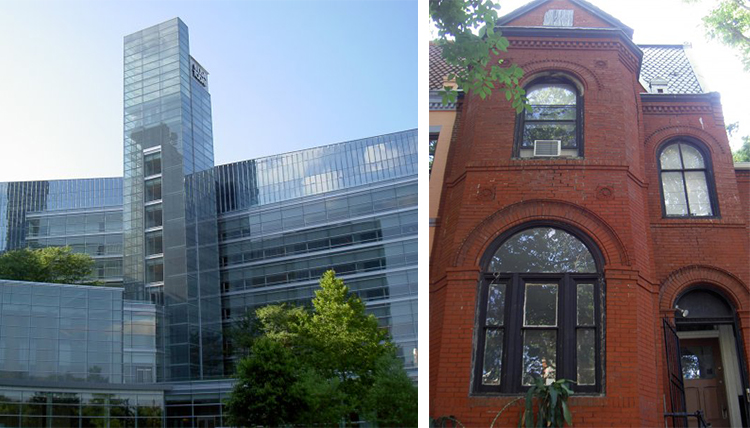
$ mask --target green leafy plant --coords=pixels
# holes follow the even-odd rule
[[[547,385],[542,378],[535,378],[535,384],[531,386],[526,395],[525,400],[525,408],[519,420],[518,427],[563,427],[565,423],[572,426],[572,416],[567,401],[569,397],[573,392],[570,388],[570,384],[575,382],[565,379],[561,379]],[[537,409],[536,416],[536,422],[534,416],[534,401],[536,401]]]
[[[506,65],[504,60],[496,57],[506,51],[510,43],[495,27],[499,8],[492,0],[429,0],[430,17],[438,33],[437,43],[441,46],[443,60],[452,68],[447,78],[465,92],[474,92],[484,99],[494,91],[503,91],[507,101],[511,101],[512,106],[519,113],[525,109],[530,109],[526,102],[525,91],[517,84],[523,75],[523,70],[515,64]],[[443,102],[455,102],[457,98],[457,91],[448,85],[442,90]]]

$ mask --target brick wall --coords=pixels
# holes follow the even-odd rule
[[[506,58],[525,68],[526,81],[545,71],[561,71],[584,84],[584,159],[521,160],[512,158],[515,114],[503,96],[495,95],[486,100],[467,94],[456,124],[451,144],[430,267],[430,415],[453,415],[467,426],[489,426],[499,411],[516,397],[477,396],[471,392],[479,261],[489,245],[504,231],[534,219],[568,224],[591,237],[605,257],[606,309],[604,394],[572,398],[575,426],[658,426],[663,424],[664,369],[661,322],[681,290],[699,282],[727,288],[740,299],[750,299],[747,286],[750,282],[750,250],[748,237],[750,174],[733,168],[718,98],[712,95],[696,96],[689,101],[653,101],[639,95],[643,90],[636,77],[637,57],[621,38],[554,39],[554,46],[531,37],[513,37]],[[662,219],[660,187],[655,155],[660,144],[678,135],[692,136],[705,143],[710,153],[721,216],[715,219]],[[576,26],[606,26],[604,22],[565,0],[545,4],[512,22],[516,25],[538,25],[548,8],[575,8]],[[520,406],[513,404],[501,414],[494,426],[516,425]],[[750,330],[750,307],[738,307],[746,338]],[[689,274],[675,274],[690,266]]]

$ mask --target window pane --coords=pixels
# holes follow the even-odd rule
[[[595,370],[595,329],[577,329],[577,379],[578,385],[593,385],[596,383]]]
[[[593,257],[584,244],[574,236],[562,230],[545,227],[526,229],[514,235],[505,242],[496,252],[490,262],[489,271],[494,272],[525,272],[548,273],[576,272],[581,273],[596,273],[596,266]]]
[[[559,84],[542,84],[540,85],[534,85],[528,88],[527,95],[530,105],[576,105],[576,92],[571,85]]]
[[[664,201],[667,215],[687,215],[687,205],[685,200],[685,196],[681,172],[662,172],[662,182],[664,197]]]
[[[702,216],[708,216],[712,215],[710,200],[704,171],[686,171],[685,176],[691,215]]]
[[[159,231],[146,234],[146,255],[159,254],[163,252],[162,245],[162,233],[163,232]]]
[[[527,284],[526,288],[524,318],[524,326],[557,326],[557,284]]]
[[[157,174],[161,173],[161,152],[149,154],[144,156],[144,176],[146,177]]]
[[[577,325],[581,326],[584,325],[594,325],[594,288],[593,284],[577,284]]]
[[[679,144],[682,152],[682,158],[685,169],[704,168],[704,161],[702,156],[700,152],[695,148],[689,145],[683,144]]]
[[[545,379],[550,379],[554,380],[556,377],[556,331],[546,330],[524,330],[522,385],[532,385],[535,378],[541,377]]]
[[[148,228],[162,226],[162,208],[160,204],[158,205],[149,206],[145,208],[145,227]]]
[[[146,270],[146,281],[147,283],[163,281],[163,262],[160,258],[159,260],[151,260],[147,261]]]
[[[681,160],[680,162],[679,145],[677,144],[673,144],[664,149],[661,154],[660,158],[661,168],[664,169],[682,169]]]
[[[486,385],[500,385],[501,375],[501,370],[503,346],[503,330],[497,329],[486,330],[482,383]]]
[[[525,116],[527,120],[547,120],[551,121],[558,120],[566,120],[574,121],[576,118],[576,109],[575,105],[571,106],[548,106],[534,105],[531,112],[526,112]]]
[[[491,284],[490,287],[488,296],[486,325],[491,325],[502,326],[504,318],[505,292],[506,284]]]
[[[145,183],[145,202],[148,202],[161,199],[161,178],[150,180]]]
[[[682,371],[684,379],[688,379],[692,380],[699,379],[712,379],[716,377],[713,358],[713,348],[710,346],[690,346],[682,347],[681,351],[682,359]]]
[[[538,122],[536,123],[525,123],[524,128],[522,147],[532,148],[535,140],[561,140],[561,146],[567,148],[576,147],[576,127],[575,123],[567,122]]]

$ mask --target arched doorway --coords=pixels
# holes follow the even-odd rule
[[[715,427],[748,426],[746,380],[743,355],[736,317],[736,311],[732,304],[718,291],[709,287],[696,286],[685,291],[675,299],[675,324],[680,345],[680,360],[684,385],[686,409],[688,413],[702,410],[708,423]],[[690,420],[691,427],[696,422]]]

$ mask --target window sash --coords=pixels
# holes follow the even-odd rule
[[[516,122],[514,152],[513,156],[521,156],[521,150],[533,149],[533,142],[528,137],[527,125],[563,124],[567,126],[573,125],[572,137],[554,138],[562,141],[561,148],[569,150],[577,150],[577,156],[584,157],[583,133],[584,121],[584,115],[583,110],[584,104],[582,95],[577,94],[575,103],[571,104],[547,105],[538,104],[537,107],[548,108],[569,108],[575,111],[573,118],[566,117],[555,120],[552,116],[548,118],[542,117],[535,117],[535,113],[520,112],[516,117]],[[527,89],[533,87],[563,85],[574,87],[570,82],[554,78],[547,78],[531,84]]]
[[[681,141],[669,144],[663,147],[659,152],[657,163],[659,170],[662,210],[664,217],[681,218],[711,218],[717,216],[717,207],[716,194],[710,167],[710,158],[701,150],[690,144]],[[683,147],[688,147],[701,156],[702,167],[696,168],[686,168],[683,153]],[[672,147],[676,147],[679,161],[680,169],[673,166],[663,167],[663,154]],[[669,205],[668,200],[678,202],[678,205]]]
[[[556,340],[556,379],[571,379],[575,381],[578,377],[577,344],[578,330],[593,330],[595,339],[594,360],[595,383],[591,385],[575,385],[576,392],[589,393],[601,392],[601,368],[603,361],[601,350],[602,320],[601,300],[602,287],[597,274],[538,274],[514,273],[495,276],[488,273],[482,282],[479,304],[478,319],[479,324],[475,362],[474,391],[478,393],[502,393],[513,394],[525,391],[529,386],[522,385],[523,377],[523,346],[525,331],[555,331],[557,335]],[[558,323],[557,327],[523,325],[524,313],[525,284],[558,283]],[[500,378],[499,385],[488,385],[483,383],[485,348],[487,331],[493,329],[503,329],[503,339]],[[492,283],[506,284],[503,327],[486,323],[488,293]],[[578,325],[577,318],[578,284],[593,284],[594,304],[594,325]]]

